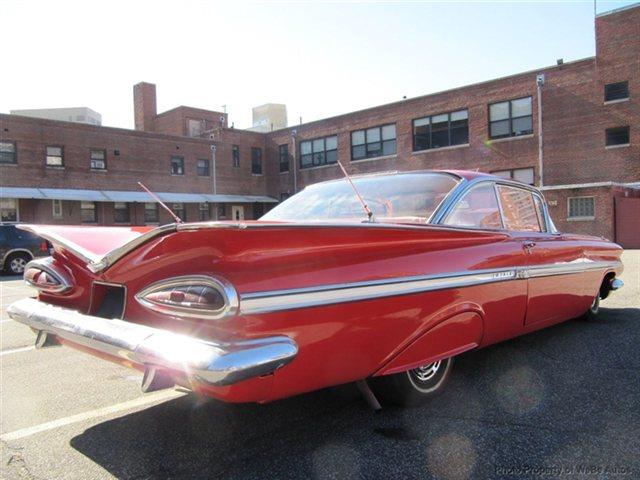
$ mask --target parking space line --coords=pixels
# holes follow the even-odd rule
[[[0,356],[2,356],[10,354],[18,353],[26,351],[34,350],[36,346],[33,345],[11,349],[0,351]]]
[[[170,389],[152,393],[118,404],[97,409],[66,417],[17,430],[0,435],[0,440],[5,441],[12,441],[27,437],[35,434],[80,422],[112,414],[166,400],[174,399],[186,395],[185,392]]]

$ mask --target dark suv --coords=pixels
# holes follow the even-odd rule
[[[0,226],[0,267],[9,274],[22,274],[27,263],[35,257],[49,256],[50,252],[50,244],[41,238],[25,231],[17,229],[15,225],[8,225],[4,224]]]

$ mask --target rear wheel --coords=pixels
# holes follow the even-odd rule
[[[5,263],[5,268],[9,273],[18,275],[23,274],[27,263],[32,259],[25,253],[15,253],[10,255],[7,259]]]
[[[448,358],[429,363],[406,372],[374,378],[371,382],[371,387],[376,395],[386,402],[401,405],[415,405],[423,402],[441,392],[450,374],[453,358]]]

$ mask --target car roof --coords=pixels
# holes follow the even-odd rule
[[[438,173],[450,175],[469,181],[479,178],[496,179],[502,179],[501,177],[477,171],[448,169],[432,170],[422,169],[420,170],[392,171],[386,171],[357,174],[350,175],[353,179],[362,178],[384,176],[388,176],[408,174],[417,174]],[[314,183],[314,185],[339,181],[344,180],[344,177],[336,178]]]

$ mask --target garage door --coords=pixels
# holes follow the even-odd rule
[[[630,249],[635,248],[640,248],[640,198],[635,198],[615,197],[616,235],[616,242],[624,248]]]

